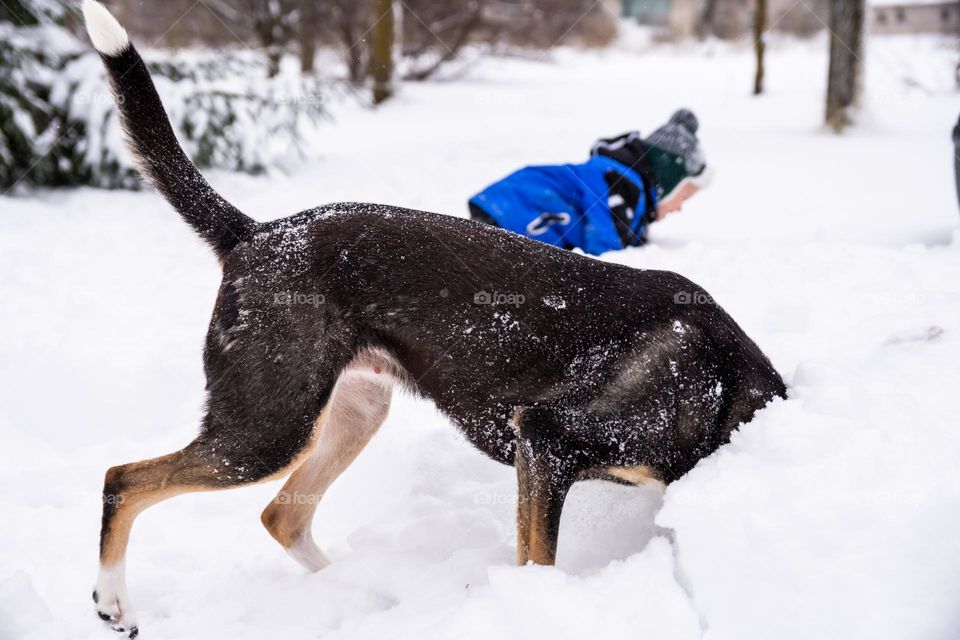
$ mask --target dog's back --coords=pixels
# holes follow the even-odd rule
[[[402,379],[413,389],[429,397],[464,430],[473,443],[499,461],[512,462],[516,439],[508,422],[515,408],[536,405],[579,407],[594,416],[627,415],[633,431],[657,432],[672,455],[661,454],[660,474],[665,478],[679,477],[695,461],[724,442],[732,429],[773,397],[784,395],[783,383],[764,355],[737,325],[699,286],[673,272],[637,270],[584,257],[471,221],[380,205],[345,203],[313,210],[265,229],[225,264],[225,281],[242,281],[247,299],[270,301],[275,292],[295,292],[322,305],[299,304],[283,311],[300,319],[290,325],[320,345],[347,341],[390,353],[403,369]],[[657,400],[656,421],[647,416],[650,399]],[[689,435],[671,445],[674,427]],[[672,403],[678,410],[660,411],[663,403]],[[680,449],[690,449],[681,462],[675,457]],[[304,336],[288,335],[289,343],[304,340]],[[322,319],[333,315],[339,320],[331,324]]]

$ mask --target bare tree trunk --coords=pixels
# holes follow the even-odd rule
[[[954,145],[954,159],[955,177],[958,200],[958,204],[960,204],[960,118],[954,129],[952,134]]]
[[[756,8],[754,20],[754,28],[753,32],[756,57],[756,71],[753,95],[759,95],[763,93],[764,76],[765,72],[764,61],[765,48],[764,33],[767,17],[767,0],[756,0]]]
[[[348,78],[351,83],[358,85],[362,83],[368,73],[368,49],[365,38],[371,19],[368,15],[370,7],[368,3],[355,0],[334,0],[330,5],[333,15],[332,21],[334,25],[336,34],[344,47],[344,57],[348,73]]]
[[[404,36],[404,2],[395,2],[393,5],[394,31],[393,54],[393,59],[396,61],[402,60],[403,56]]]
[[[298,32],[301,72],[306,73],[314,73],[314,60],[316,55],[319,25],[321,20],[320,11],[320,3],[316,0],[300,0],[300,16]]]
[[[716,12],[717,0],[706,0],[704,9],[701,18],[701,22],[699,28],[699,38],[704,39],[710,35],[714,35],[714,27]]]
[[[373,104],[380,104],[393,94],[392,79],[394,67],[393,52],[395,37],[395,16],[393,6],[393,0],[373,0],[375,9],[374,16],[375,22],[371,32],[370,72],[373,78]]]
[[[352,84],[357,85],[361,84],[364,80],[367,72],[367,68],[361,55],[356,52],[347,52],[348,59],[347,63],[348,69],[349,79]]]
[[[835,132],[840,133],[853,122],[852,113],[859,104],[862,82],[863,29],[865,10],[865,0],[830,0],[830,51],[825,121]]]
[[[291,34],[285,21],[286,13],[290,8],[286,3],[274,2],[270,0],[249,0],[246,6],[251,15],[253,23],[253,29],[266,53],[268,66],[267,71],[268,77],[275,77],[279,72],[280,62],[290,38]]]

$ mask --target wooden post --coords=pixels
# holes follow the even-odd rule
[[[393,92],[392,81],[394,66],[393,53],[395,34],[395,15],[393,5],[393,0],[374,0],[374,17],[376,21],[371,32],[370,72],[373,79],[373,104],[380,104],[391,96]]]

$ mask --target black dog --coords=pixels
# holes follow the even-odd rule
[[[224,272],[203,352],[209,403],[199,436],[179,452],[109,469],[106,475],[100,552],[101,572],[94,596],[100,615],[120,631],[137,634],[125,588],[123,564],[130,528],[137,514],[154,503],[184,492],[223,489],[292,475],[261,518],[270,533],[303,565],[315,571],[328,563],[311,538],[311,520],[320,496],[361,450],[386,416],[395,381],[434,402],[477,448],[504,464],[516,464],[519,484],[518,561],[551,564],[554,560],[562,503],[574,480],[591,476],[636,483],[651,479],[672,482],[728,440],[733,430],[786,388],[769,361],[729,316],[692,282],[672,272],[636,270],[591,259],[468,220],[380,205],[338,204],[310,210],[273,223],[256,223],[216,194],[180,149],[144,63],[112,16],[97,2],[86,0],[84,9],[91,38],[103,58],[129,142],[143,174],[217,253]]]

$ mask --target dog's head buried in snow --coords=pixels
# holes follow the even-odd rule
[[[310,536],[312,515],[326,488],[352,461],[386,417],[394,383],[430,399],[483,453],[518,470],[518,562],[554,563],[562,502],[573,482],[588,476],[622,482],[673,481],[729,439],[733,430],[786,388],[768,360],[730,317],[699,286],[672,272],[637,270],[588,258],[464,219],[382,205],[345,203],[318,207],[275,222],[258,224],[215,193],[180,148],[145,66],[121,27],[101,4],[85,0],[84,11],[91,39],[102,56],[132,152],[143,174],[217,254],[224,272],[203,352],[209,405],[198,437],[177,453],[108,469],[105,479],[99,578],[94,596],[100,616],[129,636],[138,633],[125,588],[124,561],[128,534],[135,515],[152,504],[179,493],[236,487],[290,475],[282,490],[261,514],[264,525],[298,562],[315,571],[328,563]]]

